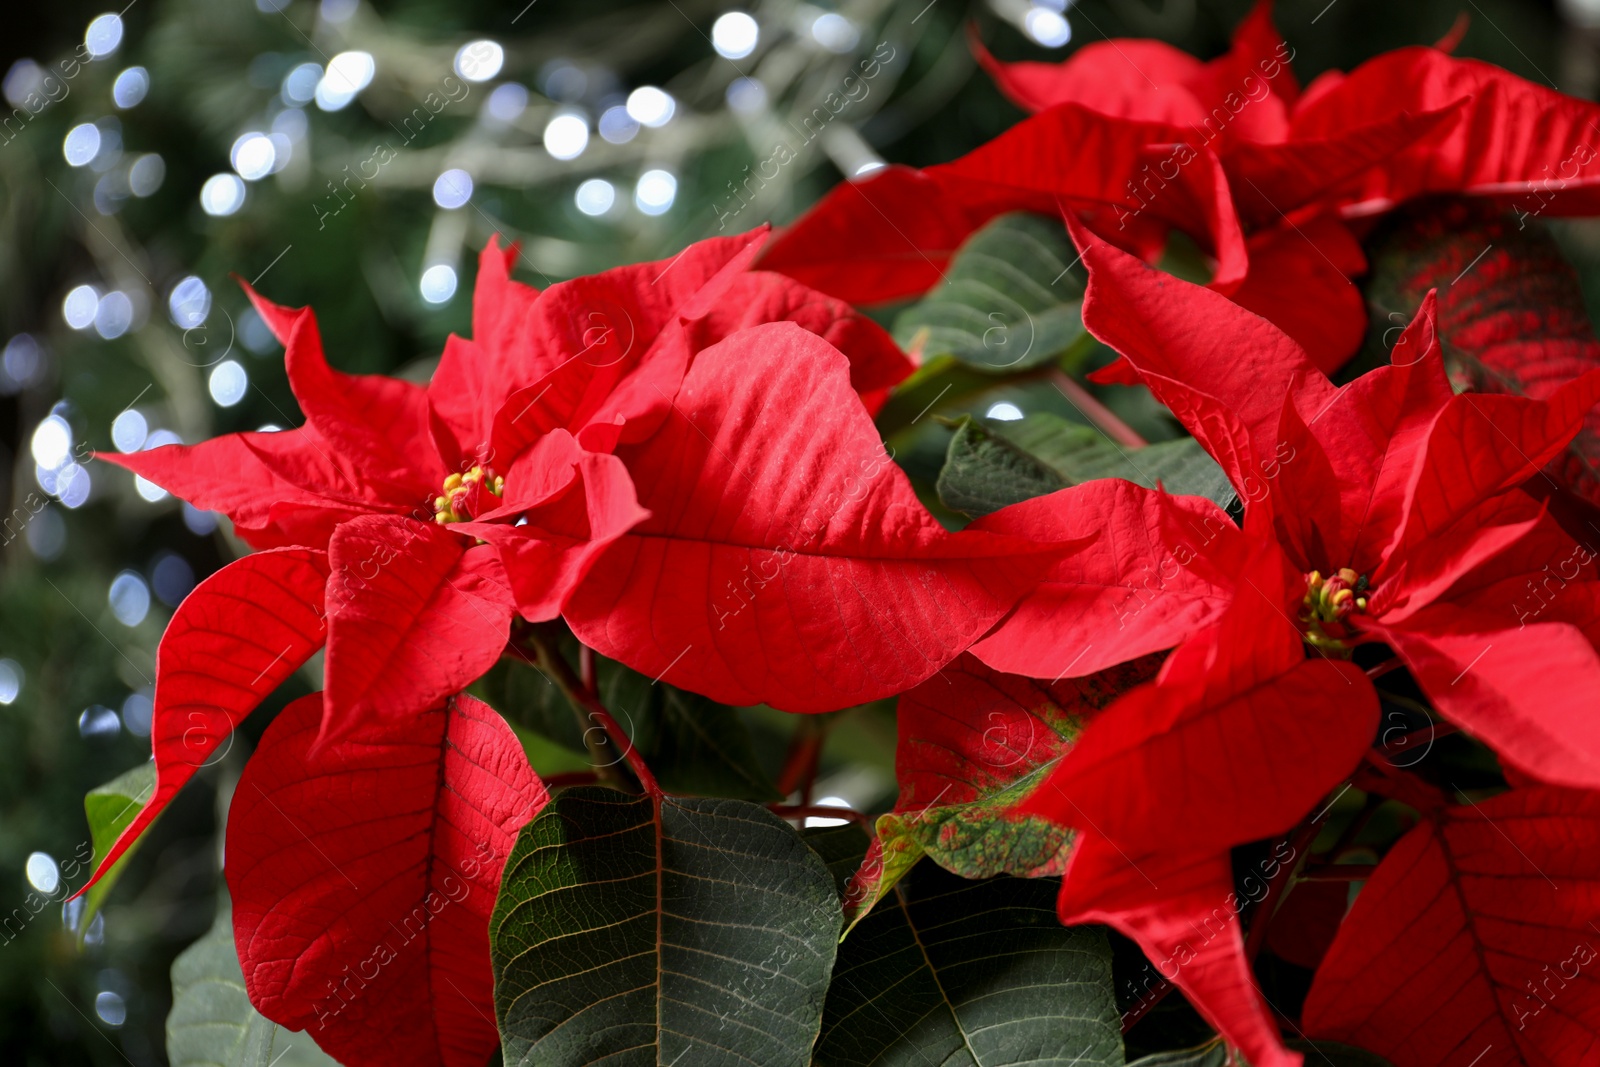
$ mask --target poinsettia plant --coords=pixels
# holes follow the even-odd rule
[[[1402,51],[1299,90],[1263,2],[1222,59],[1205,63],[1150,41],[1087,46],[1059,67],[983,60],[1006,93],[1037,114],[960,161],[846,184],[775,241],[764,231],[695,243],[675,257],[534,289],[512,279],[519,252],[490,239],[478,264],[471,339],[451,337],[427,384],[335,370],[311,313],[250,297],[281,343],[304,425],[105,458],[230,521],[251,549],[183,600],[159,648],[148,800],[97,829],[93,907],[151,823],[266,698],[298,671],[319,681],[268,724],[235,789],[225,830],[228,912],[174,968],[173,1062],[271,1063],[304,1033],[340,1064],[1058,1064],[1455,1065],[1590,1063],[1600,1052],[1600,651],[1600,579],[1590,442],[1600,371],[1569,267],[1534,235],[1453,280],[1465,241],[1592,209],[1599,110],[1434,48]],[[879,813],[812,803],[835,712],[881,717],[893,707],[898,797]],[[759,756],[747,725],[759,711],[789,732],[775,760]],[[910,296],[890,331],[852,306]]]

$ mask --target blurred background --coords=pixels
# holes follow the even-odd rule
[[[155,647],[174,606],[205,576],[239,552],[223,524],[91,455],[299,422],[279,349],[232,279],[245,278],[278,303],[315,305],[331,360],[342,369],[426,377],[449,332],[468,332],[476,251],[496,231],[523,241],[519,277],[537,285],[635,260],[668,257],[698,238],[791,219],[833,184],[886,162],[943,162],[990,138],[1021,117],[975,70],[965,37],[970,22],[1001,58],[1057,58],[1104,36],[1157,36],[1206,57],[1220,53],[1250,0],[756,0],[504,0],[136,0],[119,10],[60,0],[8,6],[0,48],[0,496],[6,503],[0,545],[0,1060],[7,1064],[162,1064],[171,959],[209,926],[218,896],[219,815],[252,741],[281,702],[309,688],[294,682],[160,819],[93,920],[63,901],[87,878],[84,794],[148,760]],[[1302,80],[1394,47],[1439,40],[1463,13],[1472,19],[1459,51],[1588,98],[1600,87],[1600,0],[1282,0],[1277,13]],[[891,801],[892,721],[879,714],[828,745],[822,782],[854,782],[857,798]],[[801,122],[854,71],[865,86],[819,134]],[[1593,226],[1559,231],[1596,304]]]

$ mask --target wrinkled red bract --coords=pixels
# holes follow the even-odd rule
[[[1372,1050],[1400,1067],[1517,1067],[1590,1063],[1600,1052],[1600,987],[1593,973],[1600,939],[1592,923],[1600,903],[1600,797],[1593,793],[1538,788],[1515,791],[1478,803],[1431,812],[1395,846],[1363,889],[1317,975],[1304,1008],[1304,1027],[1314,1036],[1351,1042]]]
[[[238,950],[252,1004],[266,1017],[293,1030],[304,1030],[344,1064],[479,1067],[497,1046],[487,923],[517,831],[542,809],[547,797],[510,728],[492,708],[460,696],[403,724],[370,722],[336,743],[314,746],[322,720],[320,693],[293,702],[268,729],[239,781],[228,823],[226,864]]]
[[[699,353],[658,432],[640,445],[618,449],[651,515],[611,545],[567,607],[565,616],[583,643],[646,674],[735,705],[765,703],[790,711],[828,711],[899,693],[939,670],[999,619],[1067,545],[978,532],[950,534],[925,510],[880,440],[865,408],[853,399],[849,364],[838,350],[794,324],[773,324],[738,333]]]
[[[1600,371],[1589,372],[1541,400],[1501,395],[1454,395],[1444,373],[1430,299],[1394,347],[1393,363],[1336,389],[1294,343],[1270,324],[1205,289],[1159,273],[1076,227],[1091,277],[1083,311],[1087,328],[1124,355],[1103,377],[1147,384],[1228,471],[1252,521],[1272,528],[1288,561],[1303,574],[1348,568],[1366,581],[1365,603],[1341,619],[1343,641],[1382,640],[1400,654],[1444,715],[1484,740],[1520,769],[1553,784],[1600,787],[1600,729],[1589,710],[1600,685],[1600,659],[1593,646],[1597,582],[1580,577],[1531,609],[1525,599],[1547,564],[1586,552],[1518,489],[1569,442],[1600,395]]]

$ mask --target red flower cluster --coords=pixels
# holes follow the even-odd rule
[[[1300,343],[1324,371],[1332,372],[1354,352],[1366,328],[1364,302],[1351,280],[1367,267],[1357,237],[1369,219],[1418,196],[1449,194],[1489,198],[1527,217],[1600,214],[1600,132],[1594,106],[1520,79],[1498,68],[1431,48],[1408,48],[1378,57],[1348,74],[1327,73],[1301,91],[1288,64],[1295,54],[1271,26],[1271,0],[1262,0],[1239,29],[1230,53],[1207,64],[1158,41],[1115,40],[1086,45],[1063,64],[998,63],[979,47],[979,56],[1005,94],[1036,115],[959,160],[920,170],[894,166],[839,188],[768,250],[763,264],[858,304],[918,294],[936,283],[956,246],[986,221],[1005,211],[1084,209],[1089,228],[1128,251],[1153,260],[1175,228],[1215,258],[1211,287],[1273,322]]]
[[[496,1044],[485,925],[511,841],[546,798],[509,726],[460,693],[505,654],[512,617],[538,622],[562,616],[585,644],[644,673],[728,702],[823,712],[899,693],[932,674],[993,625],[1063,549],[1003,534],[946,531],[924,508],[876,435],[868,409],[912,368],[885,332],[847,306],[778,275],[747,269],[764,233],[701,242],[670,261],[630,266],[536,291],[509,279],[515,251],[490,245],[480,258],[472,340],[451,338],[429,385],[336,372],[326,361],[313,316],[251,298],[285,347],[289,379],[307,417],[304,427],[107,457],[199,506],[224,512],[257,552],[221,569],[182,602],[160,646],[152,735],[158,787],[95,873],[103,875],[258,703],[322,647],[324,691],[288,709],[268,730],[237,795],[228,829],[228,870],[240,950],[253,1002],[271,1018],[298,1029],[316,1021],[319,1041],[355,1062],[402,1062],[399,1050],[436,1049],[440,1063],[480,1064]],[[406,1028],[375,1044],[370,1022],[399,1006]],[[450,925],[429,923],[434,906],[459,895]],[[413,914],[425,936],[392,937]],[[440,874],[475,870],[452,888]]]
[[[472,340],[451,337],[428,386],[332,369],[311,315],[251,298],[281,341],[304,426],[108,458],[201,507],[224,512],[255,551],[204,581],[179,608],[160,646],[152,733],[158,789],[95,874],[106,871],[266,695],[323,649],[323,688],[278,715],[241,778],[228,825],[228,870],[240,956],[253,1004],[350,1063],[482,1064],[497,1044],[486,926],[512,842],[548,799],[508,724],[462,691],[505,655],[514,623],[561,620],[587,649],[722,703],[818,713],[903,694],[901,758],[961,786],[951,800],[977,809],[1015,784],[972,758],[1000,741],[961,714],[987,701],[1002,712],[1001,742],[1026,729],[1018,764],[1041,780],[1005,815],[1074,830],[982,869],[1062,876],[1061,919],[1115,926],[1257,1067],[1298,1065],[1254,979],[1245,908],[1233,870],[1238,847],[1281,838],[1262,879],[1274,886],[1303,859],[1343,783],[1408,804],[1418,820],[1378,868],[1326,951],[1301,1016],[1310,1033],[1368,1046],[1402,1067],[1476,1063],[1567,1063],[1600,1047],[1592,992],[1530,1031],[1522,980],[1563,959],[1600,895],[1600,588],[1589,551],[1525,486],[1575,435],[1600,397],[1600,369],[1534,398],[1452,392],[1429,297],[1382,367],[1339,388],[1328,378],[1364,331],[1358,220],[1433,192],[1498,198],[1525,215],[1600,209],[1598,110],[1433,49],[1404,50],[1299,90],[1263,2],[1223,58],[1207,64],[1150,41],[1087,46],[1062,66],[986,63],[1008,95],[1039,113],[960,161],[844,185],[770,248],[754,270],[765,232],[697,243],[678,256],[533,290],[509,278],[516,252],[491,242],[479,262]],[[871,415],[914,368],[885,332],[849,306],[927,290],[962,240],[989,218],[1015,209],[1062,213],[1089,271],[1083,323],[1121,356],[1098,380],[1147,388],[1219,464],[1244,502],[1240,523],[1213,502],[1105,479],[1034,497],[950,533],[924,506],[881,442]],[[1467,807],[1383,758],[1377,677],[1403,666],[1445,723],[1490,746],[1515,789]],[[1195,286],[1147,266],[1176,228],[1216,258],[1210,285]],[[1122,665],[1117,686],[1081,680]]]

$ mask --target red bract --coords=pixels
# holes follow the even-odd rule
[[[1514,209],[1520,218],[1600,213],[1600,107],[1532,84],[1495,67],[1424,48],[1405,49],[1374,59],[1348,75],[1324,74],[1301,95],[1288,64],[1294,54],[1271,26],[1271,0],[1263,0],[1240,27],[1229,54],[1206,63],[1154,40],[1110,40],[1085,46],[1061,64],[997,62],[978,46],[979,57],[1006,95],[1038,114],[963,160],[919,172],[895,171],[836,190],[769,250],[766,264],[860,303],[909,295],[936,283],[950,248],[999,210],[1043,210],[1029,183],[1045,185],[1066,204],[1101,208],[1089,225],[1104,237],[1152,259],[1161,251],[1168,226],[1195,236],[1217,260],[1213,287],[1269,319],[1296,339],[1327,372],[1344,363],[1364,337],[1365,304],[1349,280],[1367,267],[1347,224],[1423,195],[1443,193],[1487,197]],[[997,157],[1032,178],[988,177],[985,185],[968,184],[970,162]],[[863,258],[845,232],[868,226],[875,253]],[[1101,184],[1092,192],[1069,176],[1091,170]]]
[[[1600,938],[1593,921],[1600,895],[1600,800],[1595,794],[1536,788],[1513,791],[1477,804],[1432,811],[1393,848],[1360,894],[1316,977],[1304,1007],[1305,1029],[1314,1036],[1356,1042],[1401,1067],[1517,1067],[1590,1063],[1600,1054],[1600,1001],[1593,972]]]
[[[1129,691],[1093,720],[1051,774],[1018,808],[1019,815],[1040,815],[1078,829],[1081,835],[1063,881],[1060,910],[1063,923],[1106,922],[1137,941],[1152,961],[1176,962],[1177,973],[1161,970],[1253,1064],[1290,1065],[1300,1058],[1283,1050],[1252,982],[1240,935],[1227,849],[1288,830],[1357,765],[1379,722],[1376,694],[1362,671],[1347,662],[1305,656],[1299,630],[1292,623],[1295,576],[1273,543],[1254,541],[1244,560],[1244,586],[1222,618],[1177,646],[1154,681]]]
[[[537,814],[548,798],[510,727],[490,707],[461,696],[403,723],[368,721],[345,740],[318,746],[323,697],[315,693],[292,704],[269,726],[239,781],[228,824],[226,873],[233,901],[235,934],[251,1002],[267,1019],[308,1034],[344,1064],[479,1067],[497,1046],[487,923],[517,831]]]
[[[1104,377],[1147,384],[1221,463],[1245,502],[1254,528],[1271,529],[1292,566],[1306,576],[1296,614],[1310,641],[1338,654],[1355,643],[1381,641],[1396,650],[1443,715],[1490,744],[1507,762],[1547,782],[1600,787],[1600,725],[1591,713],[1594,692],[1600,691],[1600,661],[1591,642],[1600,609],[1600,583],[1581,579],[1580,566],[1592,556],[1518,488],[1569,442],[1600,395],[1600,371],[1589,372],[1544,399],[1452,393],[1445,377],[1429,300],[1395,346],[1393,363],[1336,389],[1295,344],[1268,323],[1203,288],[1160,274],[1075,226],[1092,277],[1083,312],[1088,329],[1125,356]]]
[[[778,323],[740,332],[699,353],[655,436],[618,449],[651,515],[610,546],[564,614],[583,643],[642,672],[733,705],[765,703],[790,711],[826,711],[893,695],[929,677],[993,625],[1072,542],[1040,542],[987,532],[948,533],[927,511],[887,452],[865,408],[851,396],[850,367],[839,351],[796,325]]]
[[[645,439],[662,427],[697,348],[720,342],[733,347],[723,373],[736,377],[752,373],[746,351],[761,339],[743,327],[767,314],[789,316],[845,349],[791,326],[840,361],[845,386],[832,400],[866,416],[851,387],[878,397],[912,368],[884,331],[840,303],[779,276],[747,272],[762,233],[695,244],[672,260],[631,266],[535,291],[508,278],[513,252],[491,244],[483,253],[474,301],[475,340],[452,337],[428,388],[391,378],[342,374],[328,365],[311,311],[285,309],[250,295],[284,346],[289,381],[306,414],[306,425],[286,432],[233,434],[200,444],[107,457],[201,507],[223,510],[250,544],[287,553],[245,558],[220,572],[180,606],[161,648],[153,728],[159,790],[111,853],[120,855],[243,716],[327,641],[324,739],[336,738],[372,719],[407,720],[469,685],[500,657],[514,613],[538,622],[556,617],[604,548],[644,517],[629,470],[611,450]],[[197,698],[181,679],[219,674],[231,688]]]

